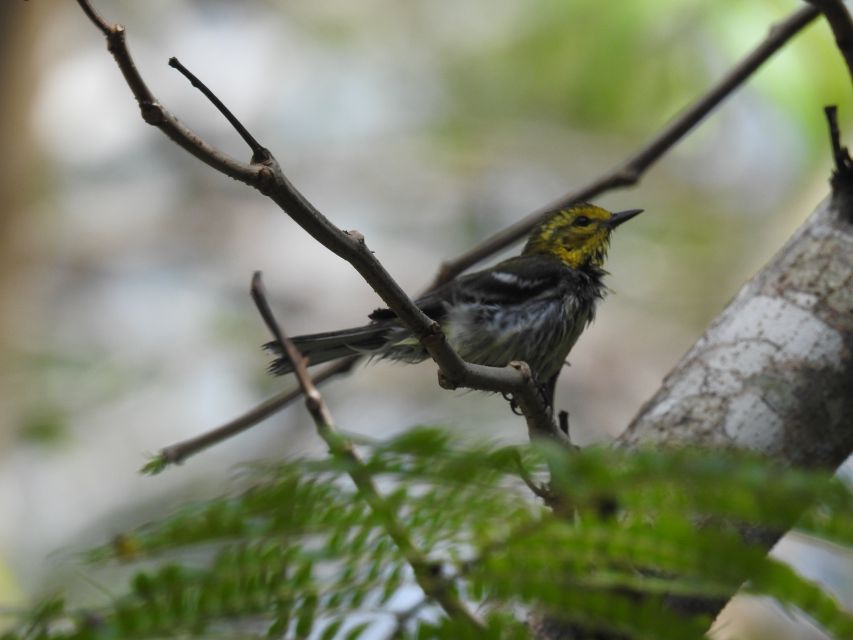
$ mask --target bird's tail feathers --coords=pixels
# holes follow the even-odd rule
[[[385,336],[389,328],[379,324],[370,324],[365,326],[337,331],[313,334],[295,337],[292,341],[301,354],[309,359],[309,365],[318,364],[355,354],[373,354],[384,346],[386,342]],[[281,345],[275,340],[264,345],[265,349],[279,356],[270,364],[269,371],[275,375],[284,375],[293,371],[290,360],[284,356]]]

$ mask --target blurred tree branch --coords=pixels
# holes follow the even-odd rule
[[[184,125],[157,101],[138,72],[127,47],[125,29],[120,25],[110,25],[95,11],[87,0],[77,0],[85,13],[107,38],[108,47],[138,102],[144,121],[157,127],[177,144],[213,168],[256,189],[271,199],[318,242],[351,264],[407,328],[411,330],[440,368],[439,383],[447,389],[466,388],[511,394],[525,418],[531,438],[548,437],[560,440],[565,439],[554,420],[554,413],[541,394],[539,387],[525,362],[510,363],[507,367],[489,367],[464,362],[447,342],[439,325],[423,313],[403,291],[368,247],[359,231],[342,231],[312,205],[287,179],[275,157],[250,136],[246,130],[218,99],[196,78],[173,58],[169,63],[190,79],[194,86],[199,87],[237,130],[252,149],[252,163],[240,162],[214,148]],[[162,468],[162,461],[148,466],[152,470]]]
[[[844,4],[843,0],[805,0],[811,5],[817,9],[823,14],[830,26],[834,35],[836,44],[845,62],[852,81],[853,79],[853,23],[849,12]]]

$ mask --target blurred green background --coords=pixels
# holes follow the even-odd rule
[[[146,454],[230,419],[290,381],[269,379],[259,344],[268,339],[247,294],[251,271],[261,268],[280,318],[291,335],[360,323],[379,300],[350,267],[317,245],[263,197],[203,166],[144,123],[100,36],[73,2],[7,2],[0,6],[0,139],[4,143],[0,190],[0,601],[9,603],[62,583],[79,571],[71,553],[188,498],[218,492],[241,460],[317,449],[304,410],[292,407],[254,430],[155,479],[135,475]],[[802,5],[789,0],[613,0],[310,1],[116,0],[98,3],[106,18],[127,25],[132,51],[155,96],[210,142],[243,159],[249,152],[212,107],[165,63],[173,54],[208,83],[279,160],[292,181],[339,226],[359,230],[392,274],[413,294],[428,283],[441,263],[522,215],[608,170],[634,151],[764,37],[771,24]],[[597,202],[611,208],[645,207],[647,213],[618,231],[609,260],[611,295],[575,350],[558,389],[558,405],[571,411],[573,436],[581,444],[614,437],[712,318],[826,195],[830,163],[823,105],[838,104],[846,139],[853,139],[850,82],[827,25],[816,21],[650,171],[639,187],[606,195]],[[527,431],[499,397],[440,391],[432,364],[409,367],[378,363],[328,387],[325,395],[340,427],[377,437],[419,423],[448,424],[480,436],[522,441]],[[793,542],[790,556],[812,568],[821,564],[821,550]],[[850,596],[850,577],[819,574]]]

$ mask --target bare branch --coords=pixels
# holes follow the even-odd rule
[[[265,162],[269,157],[269,151],[259,144],[246,128],[211,90],[184,66],[177,58],[173,56],[169,60],[169,65],[177,70],[189,80],[191,84],[205,95],[212,104],[217,108],[249,146],[253,153],[252,163],[256,163]]]
[[[102,31],[106,32],[110,50],[142,108],[143,118],[160,129],[181,146],[214,168],[257,189],[272,200],[318,242],[351,264],[406,327],[410,329],[440,368],[442,386],[453,389],[461,387],[512,394],[526,418],[530,435],[553,437],[558,440],[564,440],[526,364],[517,362],[501,368],[469,364],[463,361],[447,342],[439,325],[423,313],[405,293],[368,248],[361,234],[354,231],[346,232],[338,228],[311,204],[287,179],[273,155],[268,153],[262,163],[248,165],[234,160],[209,145],[179,122],[154,99],[137,72],[127,48],[124,29],[119,26],[109,26],[91,9],[87,0],[77,0],[88,15]],[[210,98],[213,94],[208,90],[205,94]]]
[[[853,183],[853,161],[846,146],[842,146],[837,118],[837,106],[827,106],[824,110],[827,119],[835,168],[832,174],[831,182],[834,193],[844,193],[849,192]],[[853,212],[847,211],[848,222],[853,222]]]
[[[125,28],[118,24],[110,25],[92,7],[88,0],[78,0],[78,4],[93,23],[106,37],[108,47],[140,107],[142,117],[145,122],[157,127],[177,144],[205,163],[228,176],[250,184],[258,182],[263,178],[263,166],[255,166],[243,163],[212,147],[184,125],[157,102],[139,73],[127,47]]]
[[[86,0],[78,0],[78,3],[83,11],[94,25],[98,27],[107,38],[109,38],[112,32],[121,26],[117,25],[111,25],[102,18]]]
[[[804,7],[773,27],[764,41],[751,52],[712,88],[692,105],[688,107],[647,144],[618,167],[578,189],[568,193],[536,210],[457,257],[443,263],[430,288],[434,288],[527,235],[543,218],[548,212],[591,199],[608,191],[637,184],[647,170],[678,142],[790,39],[814,19],[820,13],[813,7]]]
[[[297,387],[280,392],[265,400],[241,415],[218,427],[200,435],[163,448],[157,455],[158,463],[153,468],[159,471],[171,464],[180,464],[190,457],[229,438],[245,431],[286,407],[289,403],[301,396],[301,389]],[[353,356],[338,361],[314,375],[314,384],[318,385],[332,378],[349,372],[361,356]]]
[[[194,437],[162,448],[156,455],[143,469],[146,473],[159,473],[171,464],[181,464],[190,457],[245,431],[281,410],[301,396],[301,390],[298,386],[278,393],[256,405],[241,415],[220,426]],[[532,438],[537,435],[551,435],[547,418],[547,408],[540,394],[531,389],[526,405],[528,414],[521,410],[528,423],[528,431]],[[314,385],[320,385],[338,376],[349,372],[363,356],[353,355],[335,362],[313,376]],[[568,440],[569,434],[568,429],[564,427],[562,416],[566,412],[560,412],[559,428]],[[523,398],[515,397],[520,406],[525,402]],[[528,420],[526,415],[532,415],[532,419]]]
[[[305,399],[306,406],[314,421],[318,434],[326,443],[332,456],[348,463],[350,477],[372,510],[382,521],[385,529],[412,568],[416,581],[427,596],[439,604],[449,617],[467,622],[474,630],[485,631],[483,624],[467,607],[457,595],[452,583],[415,543],[407,530],[398,519],[393,508],[387,503],[379,491],[369,471],[349,440],[342,436],[335,427],[330,413],[319,391],[313,383],[307,370],[307,361],[279,326],[270,308],[264,289],[260,272],[254,272],[251,289],[252,296],[265,323],[274,337],[281,344],[283,354],[290,360]]]
[[[847,9],[842,0],[805,0],[811,5],[822,13],[829,24],[835,38],[836,44],[847,66],[851,79],[853,79],[853,21]]]

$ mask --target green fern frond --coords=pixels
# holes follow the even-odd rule
[[[239,481],[244,488],[226,496],[190,506],[114,539],[87,556],[95,563],[144,561],[154,567],[136,571],[124,596],[83,612],[67,611],[59,601],[22,622],[15,639],[85,639],[219,636],[357,638],[380,620],[397,620],[402,638],[526,637],[525,612],[535,611],[556,623],[610,630],[631,638],[682,638],[702,635],[710,620],[676,614],[661,603],[672,598],[728,598],[746,578],[751,588],[802,610],[839,637],[853,636],[853,621],[827,593],[774,560],[749,539],[787,530],[809,504],[817,504],[799,520],[802,530],[848,545],[853,537],[853,499],[847,489],[818,472],[792,470],[744,453],[683,450],[628,452],[596,448],[575,453],[545,445],[514,447],[463,443],[446,431],[421,427],[386,441],[361,445],[365,472],[383,487],[382,504],[459,597],[481,611],[486,631],[448,617],[431,602],[408,617],[395,608],[398,594],[415,590],[413,571],[385,529],[388,519],[348,481],[354,461],[301,459],[246,465]],[[557,518],[528,491],[519,467],[539,479],[552,472],[551,493],[576,513],[574,520]]]

